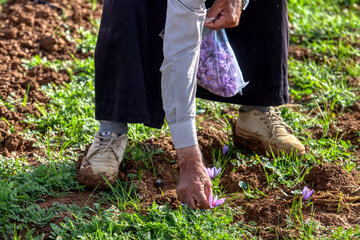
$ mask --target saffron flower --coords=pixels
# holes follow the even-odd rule
[[[209,200],[210,208],[214,208],[224,203],[226,198],[224,198],[218,199],[218,195],[215,195],[214,199],[212,195],[212,193],[209,198]]]
[[[222,154],[225,155],[228,151],[229,148],[228,147],[225,143],[222,150]]]
[[[214,178],[220,174],[221,172],[221,168],[220,166],[218,170],[216,167],[212,167],[214,168],[206,168],[207,171],[210,178]]]
[[[302,200],[304,201],[306,200],[313,194],[314,190],[309,189],[306,185],[303,189],[303,193],[302,196],[303,196]]]

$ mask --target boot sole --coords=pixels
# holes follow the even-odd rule
[[[274,154],[275,156],[279,156],[283,154],[284,151],[286,154],[290,154],[293,152],[288,152],[284,150],[280,149],[275,146],[271,146],[270,144],[265,143],[261,140],[253,136],[247,136],[243,134],[236,134],[235,127],[234,125],[233,127],[233,137],[234,145],[238,148],[244,148],[256,153],[260,155],[266,155],[267,153],[271,155]],[[297,155],[301,157],[305,152],[297,152]]]
[[[109,189],[111,184],[112,186],[114,185],[116,181],[116,177],[111,179],[107,178],[108,182],[109,180],[110,185],[104,180],[104,175],[99,174],[95,174],[89,169],[84,169],[81,171],[80,167],[83,159],[79,159],[77,164],[76,167],[76,177],[78,181],[80,184],[84,184],[87,188],[93,189],[97,188],[98,189]]]
[[[256,153],[260,155],[266,155],[267,152],[270,153],[269,148],[266,148],[261,140],[257,139],[253,138],[255,137],[250,137],[238,134],[236,134],[235,127],[234,125],[233,127],[233,137],[234,145],[238,148],[243,148],[251,151]]]

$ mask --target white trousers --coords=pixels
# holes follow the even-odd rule
[[[206,15],[205,0],[168,0],[163,50],[164,52],[164,60],[161,67],[162,77],[161,83],[162,87],[162,96],[164,109],[174,144],[176,149],[198,145],[195,122],[196,110],[195,96],[196,94],[196,75],[198,66],[202,31]]]

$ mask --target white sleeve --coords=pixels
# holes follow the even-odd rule
[[[163,50],[164,52],[164,60],[161,68],[162,76],[162,96],[164,109],[174,144],[176,149],[197,145],[197,137],[195,124],[196,108],[195,100],[196,90],[196,75],[198,66],[202,31],[206,14],[205,0],[168,0]]]

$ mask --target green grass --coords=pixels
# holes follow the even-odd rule
[[[89,220],[78,218],[74,220],[67,219],[60,227],[55,227],[53,234],[54,238],[60,236],[64,239],[70,239],[74,238],[85,239],[229,239],[240,238],[246,236],[246,232],[234,226],[229,225],[232,220],[231,214],[215,214],[210,211],[203,211],[199,210],[195,211],[181,207],[177,210],[173,211],[167,205],[159,207],[155,205],[151,207],[146,215],[122,212],[115,209],[111,209],[101,212]]]
[[[26,121],[37,126],[26,131],[25,136],[36,140],[36,146],[40,148],[44,154],[37,156],[37,160],[44,163],[38,167],[29,166],[26,156],[9,158],[0,155],[0,238],[9,239],[19,239],[20,232],[27,239],[39,239],[43,238],[34,230],[45,226],[62,212],[71,212],[72,218],[65,217],[60,225],[51,224],[52,230],[49,236],[53,239],[256,239],[261,231],[255,222],[244,223],[240,221],[234,222],[233,216],[244,213],[243,209],[231,208],[229,204],[211,211],[191,210],[182,207],[172,211],[167,205],[161,206],[154,205],[148,209],[142,209],[141,202],[135,193],[136,187],[132,181],[126,182],[119,181],[110,191],[97,191],[98,203],[93,207],[59,204],[55,203],[47,209],[41,209],[37,203],[42,201],[40,196],[60,196],[71,191],[80,192],[84,191],[84,187],[79,185],[75,177],[75,164],[82,152],[91,142],[99,124],[94,119],[94,58],[50,61],[35,55],[32,59],[23,60],[23,65],[30,69],[40,64],[58,71],[66,69],[72,81],[59,86],[49,84],[41,88],[51,100],[46,106],[37,103],[39,114],[35,116],[27,116]],[[328,134],[332,125],[336,124],[336,118],[359,100],[359,86],[350,85],[350,79],[360,77],[360,51],[357,47],[360,42],[360,19],[359,8],[355,0],[297,0],[288,1],[291,29],[290,46],[299,46],[310,51],[310,57],[300,60],[289,58],[289,69],[290,93],[297,105],[293,107],[281,107],[281,114],[285,121],[295,130],[295,134],[310,150],[302,159],[294,155],[276,157],[271,155],[261,156],[242,149],[236,149],[230,139],[228,143],[229,151],[226,155],[221,155],[221,149],[213,149],[213,166],[219,167],[247,165],[260,165],[264,171],[268,190],[277,189],[294,189],[294,199],[285,230],[290,232],[295,229],[299,234],[289,239],[356,239],[360,236],[359,226],[352,229],[344,229],[340,227],[334,230],[320,225],[312,218],[304,220],[303,213],[304,204],[298,200],[304,177],[313,165],[324,163],[338,162],[348,171],[359,168],[352,152],[358,147],[343,139],[341,134],[334,136]],[[129,136],[132,141],[125,154],[125,161],[133,160],[143,167],[133,179],[139,178],[143,169],[158,175],[152,159],[162,150],[151,150],[143,146],[142,142],[151,137],[170,134],[166,122],[161,130],[155,130],[136,123],[129,125]],[[225,115],[222,110],[237,106],[226,104],[197,100],[197,113],[223,124],[227,133],[231,132],[231,120],[237,116]],[[78,29],[83,38],[77,40],[77,50],[83,53],[92,53],[96,42],[96,29],[98,22],[94,21],[95,30]],[[259,199],[266,195],[263,191],[243,182],[239,182],[239,190],[247,199]],[[0,104],[11,110],[27,104],[27,98],[17,99],[11,96],[7,99],[0,99]],[[214,193],[223,194],[226,187],[221,182],[219,177],[214,180]],[[314,138],[311,129],[322,129],[322,136]],[[266,231],[281,235],[277,226],[271,226]],[[91,1],[94,9],[97,1]]]

